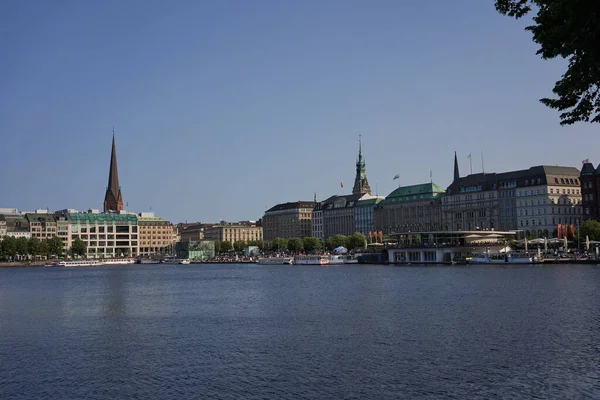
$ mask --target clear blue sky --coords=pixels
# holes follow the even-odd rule
[[[251,1],[0,1],[0,139],[2,163],[0,170],[0,207],[34,208],[101,208],[107,182],[112,128],[115,124],[121,188],[130,211],[152,211],[172,221],[256,220],[275,203],[326,197],[351,191],[360,132],[369,182],[383,196],[398,186],[392,177],[399,172],[403,185],[427,182],[432,169],[434,182],[445,188],[451,181],[454,149],[459,153],[462,175],[469,171],[466,155],[473,153],[473,172],[481,171],[481,150],[484,154],[486,171],[502,172],[541,164],[581,166],[582,159],[600,162],[591,149],[600,147],[598,125],[559,126],[558,114],[540,104],[537,99],[551,95],[551,88],[564,70],[564,61],[542,61],[523,22],[496,14],[492,0],[420,1],[263,0]]]

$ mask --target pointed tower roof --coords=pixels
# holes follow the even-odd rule
[[[454,177],[453,182],[455,182],[460,178],[459,169],[456,150],[455,152],[454,163]]]
[[[107,188],[104,201],[104,211],[118,211],[123,209],[123,204],[121,192],[119,184],[115,142],[114,127],[113,128],[112,146],[109,173],[108,186]]]
[[[367,181],[365,163],[362,156],[362,150],[361,135],[359,135],[359,151],[357,160],[356,165],[356,173],[354,185],[352,193],[355,194],[370,194],[371,190]]]

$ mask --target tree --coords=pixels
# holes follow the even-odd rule
[[[224,252],[232,251],[233,247],[231,242],[226,240],[221,243],[221,251]]]
[[[20,237],[16,239],[16,252],[21,256],[26,256],[29,254],[28,247],[28,239],[24,237]]]
[[[579,230],[580,235],[580,239],[585,240],[586,235],[590,240],[600,240],[600,222],[593,220],[586,220]]]
[[[288,241],[282,238],[274,238],[270,243],[270,250],[273,251],[283,251],[287,250],[288,246]]]
[[[214,241],[214,245],[215,251],[216,254],[221,252],[222,250],[222,243],[219,241]]]
[[[62,239],[56,236],[53,237],[47,240],[48,244],[48,254],[51,256],[60,256],[63,254],[64,244]]]
[[[49,249],[49,245],[48,240],[41,240],[40,243],[38,253],[39,251],[39,255],[46,255],[46,256],[50,253]]]
[[[16,241],[16,238],[9,236],[4,236],[2,243],[1,243],[3,251],[4,257],[9,257],[13,260],[17,253]]]
[[[327,249],[331,251],[340,246],[347,247],[347,237],[344,235],[339,234],[337,235],[331,236],[328,238],[326,243]]]
[[[350,251],[351,250],[359,248],[363,248],[365,245],[365,236],[358,232],[357,232],[347,238],[347,247]]]
[[[323,246],[321,240],[315,237],[307,237],[303,238],[303,246],[305,251],[309,252],[318,251],[322,250]]]
[[[41,243],[40,239],[34,237],[34,238],[29,239],[28,244],[28,250],[29,254],[35,257],[41,255],[40,249],[41,247]]]
[[[543,98],[539,101],[549,107],[560,111],[561,126],[580,122],[600,122],[600,46],[597,41],[600,36],[600,2],[592,0],[495,0],[497,12],[518,19],[524,16],[535,8],[538,14],[533,18],[534,24],[525,28],[533,33],[533,39],[540,47],[536,54],[540,55],[544,59],[563,58],[569,60],[567,70],[555,84],[553,91],[557,99]]]
[[[294,237],[294,238],[289,238],[287,247],[290,251],[295,253],[300,252],[304,249],[304,245],[302,239]]]
[[[243,240],[238,240],[234,242],[233,246],[235,250],[235,251],[240,252],[247,246],[246,242]]]
[[[79,238],[77,238],[73,240],[72,245],[70,251],[72,256],[76,256],[85,257],[87,250],[85,242],[84,242]]]

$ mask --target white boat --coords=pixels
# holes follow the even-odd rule
[[[258,264],[263,265],[279,265],[292,264],[293,262],[293,258],[289,257],[265,257],[263,258],[259,258],[257,262]]]
[[[100,265],[100,260],[65,260],[57,262],[57,265],[63,267],[72,267],[89,266],[93,266]]]
[[[132,258],[109,258],[105,259],[102,259],[98,260],[100,263],[100,265],[108,265],[106,266],[115,265],[123,265],[134,264],[135,260]]]
[[[160,260],[156,259],[140,259],[139,262],[139,264],[160,264],[161,262]]]
[[[178,264],[187,265],[189,265],[191,262],[191,260],[187,259],[183,259],[179,261]]]
[[[534,264],[543,262],[543,257],[540,255],[527,252],[499,252],[495,253],[487,252],[482,253],[473,253],[473,254],[469,262],[473,264]]]
[[[344,264],[344,256],[342,255],[330,255],[328,256],[329,260],[329,264],[335,265],[338,264]]]
[[[300,255],[294,257],[294,264],[299,265],[330,265],[330,260],[328,256],[318,255]]]
[[[344,255],[343,258],[345,264],[358,264],[358,260],[356,256],[354,255]]]

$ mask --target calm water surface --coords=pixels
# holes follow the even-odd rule
[[[316,399],[479,398],[483,399],[600,398],[600,266],[561,266],[492,268],[345,266],[335,267],[227,265],[143,266],[83,268],[0,268],[0,398],[6,399]]]

